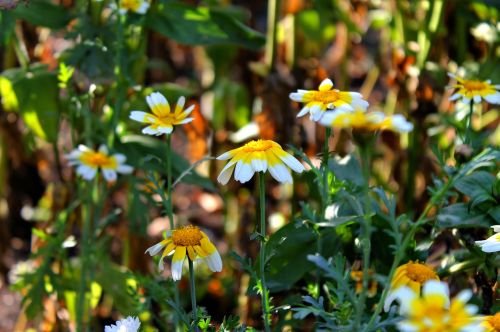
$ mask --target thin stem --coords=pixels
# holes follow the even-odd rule
[[[172,159],[171,136],[172,135],[168,134],[166,140],[167,149],[166,154],[167,190],[166,210],[169,221],[170,230],[174,230],[175,226],[174,224],[173,213],[172,190]],[[174,281],[174,301],[177,306],[180,307],[180,298],[179,294],[178,283]],[[174,317],[174,323],[177,331],[180,331],[179,318],[175,312]]]
[[[260,234],[259,238],[260,244],[260,274],[262,306],[264,324],[266,332],[270,331],[269,309],[269,305],[268,292],[265,280],[265,276],[266,242],[266,231],[265,208],[265,179],[263,171],[258,173],[259,178],[260,204]]]
[[[270,0],[268,3],[268,10],[267,25],[268,23],[267,32],[266,45],[265,58],[265,62],[268,67],[269,71],[273,71],[276,63],[276,56],[277,34],[277,26],[279,14],[280,4],[280,0]]]
[[[123,47],[125,44],[123,28],[126,22],[126,15],[123,15],[117,12],[116,27],[117,46],[116,51],[115,64],[116,90],[116,95],[114,107],[110,125],[110,134],[108,138],[108,144],[111,149],[113,147],[116,135],[116,128],[125,97],[125,73],[126,67],[123,60],[124,56]],[[117,6],[119,9],[119,0],[117,2]]]
[[[366,295],[368,287],[369,270],[370,264],[371,240],[371,206],[369,182],[370,178],[370,153],[371,145],[364,146],[360,146],[360,153],[362,161],[362,166],[364,182],[364,221],[362,229],[362,240],[361,242],[363,259],[362,274],[362,283],[363,287],[357,305],[357,314],[355,327],[358,331],[361,325],[361,321],[364,315],[366,300]]]
[[[389,274],[387,279],[389,283],[386,286],[371,318],[369,322],[363,331],[366,332],[370,331],[378,316],[381,312],[390,288],[390,282],[393,278],[396,269],[399,265],[404,256],[406,249],[414,238],[415,235],[419,227],[425,224],[427,215],[430,211],[442,198],[453,184],[455,182],[456,176],[454,176],[434,195],[426,206],[424,210],[415,223],[412,224],[401,245],[398,249]]]
[[[470,108],[469,113],[467,117],[467,124],[465,140],[465,144],[469,145],[468,144],[470,143],[472,126],[473,107],[474,105],[473,101],[471,98],[470,104]]]
[[[195,331],[198,331],[197,309],[196,299],[195,282],[194,273],[193,262],[188,257],[189,267],[190,283],[191,301],[193,317],[193,322],[195,327]]]
[[[80,243],[81,247],[80,258],[80,265],[81,269],[80,274],[80,285],[78,293],[77,311],[77,331],[85,331],[85,326],[84,319],[85,321],[87,303],[86,303],[88,284],[87,276],[89,269],[88,264],[89,266],[89,238],[91,230],[91,224],[92,186],[93,182],[89,182],[85,187],[87,192],[86,194],[87,198],[83,200],[82,211],[82,235]]]

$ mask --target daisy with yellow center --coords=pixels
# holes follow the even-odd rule
[[[480,332],[485,331],[478,316],[474,316],[477,311],[477,306],[467,304],[473,293],[469,290],[462,291],[450,302],[448,284],[434,280],[429,280],[424,284],[421,296],[409,287],[401,287],[395,292],[389,295],[388,301],[385,306],[385,310],[389,311],[391,303],[396,299],[400,304],[400,314],[406,318],[397,324],[400,332]]]
[[[66,157],[68,158],[70,166],[76,166],[76,172],[86,180],[90,180],[95,177],[99,169],[101,169],[104,177],[108,182],[112,182],[116,180],[117,176],[117,173],[128,174],[132,172],[133,168],[130,166],[125,164],[126,159],[125,155],[119,153],[110,155],[106,146],[102,145],[99,148],[97,152],[83,145],[79,145],[78,149],[73,150]]]
[[[409,122],[400,114],[390,116],[386,116],[384,113],[378,112],[367,112],[360,110],[354,111],[344,111],[326,112],[319,121],[320,124],[325,126],[341,128],[349,128],[373,131],[382,130],[390,130],[396,132],[405,133],[413,130],[413,124]]]
[[[218,160],[229,160],[221,172],[217,179],[223,185],[227,184],[234,170],[234,179],[240,182],[244,183],[250,180],[253,176],[255,172],[265,172],[268,170],[277,181],[284,183],[291,183],[293,180],[288,167],[298,173],[304,172],[304,167],[298,160],[288,153],[283,150],[279,144],[271,140],[253,140],[239,148],[231,150],[217,157]]]
[[[185,98],[181,96],[178,100],[173,113],[166,98],[161,93],[155,92],[145,98],[152,111],[152,114],[141,111],[132,111],[130,117],[132,119],[136,121],[148,124],[142,131],[143,134],[154,135],[158,136],[164,134],[168,135],[172,133],[174,125],[179,125],[191,122],[194,119],[187,116],[194,110],[194,104],[184,110]]]
[[[329,79],[325,79],[320,83],[318,90],[299,90],[289,95],[290,99],[294,101],[304,103],[305,105],[298,114],[297,117],[301,117],[309,113],[312,120],[318,122],[327,111],[335,110],[354,111],[355,109],[366,110],[369,105],[367,101],[363,99],[362,94],[355,92],[345,92],[333,88],[333,82]]]
[[[144,0],[119,0],[119,10],[120,14],[124,15],[125,14],[129,11],[134,12],[138,14],[145,14],[147,11],[149,7],[149,2]]]
[[[492,235],[492,236],[485,240],[479,241],[474,241],[477,245],[481,246],[482,251],[489,253],[496,252],[500,251],[500,225],[494,225],[496,226],[491,226],[496,234]]]
[[[404,286],[408,287],[414,291],[415,293],[420,294],[421,287],[429,280],[439,280],[439,278],[432,268],[425,264],[411,261],[407,263],[398,267],[395,272],[394,276],[391,282],[391,290],[396,290],[401,287]]]
[[[495,315],[483,317],[482,325],[485,329],[485,332],[500,332],[500,312],[499,312],[495,314]]]
[[[452,102],[461,98],[463,103],[468,104],[472,101],[477,104],[482,102],[484,100],[491,104],[500,104],[500,85],[493,85],[490,80],[483,81],[475,80],[468,80],[457,76],[451,73],[447,73],[450,77],[456,80],[456,83],[448,87],[457,91],[448,99]]]
[[[209,239],[207,235],[195,226],[187,226],[170,231],[167,231],[167,238],[146,250],[149,255],[154,256],[163,250],[159,263],[159,269],[164,270],[163,259],[168,255],[173,254],[172,263],[172,277],[174,281],[180,280],[182,276],[182,269],[186,255],[192,263],[198,256],[206,262],[211,271],[216,272],[222,271],[222,262],[221,257],[216,248]]]

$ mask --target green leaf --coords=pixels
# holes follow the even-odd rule
[[[18,19],[24,20],[36,26],[41,26],[53,29],[62,29],[69,23],[72,18],[72,16],[69,11],[62,6],[59,6],[47,1],[38,0],[36,1],[31,1],[26,5],[19,5],[13,12]]]
[[[11,106],[16,106],[16,101],[20,113],[25,123],[35,135],[42,139],[52,142],[57,138],[59,121],[59,106],[58,101],[59,95],[57,75],[47,71],[45,66],[35,66],[28,71],[20,68],[11,69],[2,73],[2,88],[0,92],[2,96],[6,95],[8,99],[12,101]],[[15,103],[12,93],[13,91],[15,95]]]
[[[478,195],[488,194],[492,193],[492,186],[495,182],[495,177],[489,173],[484,171],[478,171],[457,180],[455,184],[455,188],[462,193],[470,197],[474,197]]]
[[[307,260],[307,255],[314,253],[316,247],[315,242],[316,236],[310,229],[303,227],[298,228],[293,224],[287,224],[270,237],[267,247],[268,256],[272,251],[274,254],[267,264],[268,273],[267,280],[267,286],[274,292],[285,290],[290,288],[307,273],[313,269],[314,265]]]
[[[363,186],[364,180],[362,174],[360,165],[356,158],[352,155],[349,155],[342,158],[333,158],[329,160],[329,167],[332,171],[337,179],[349,182],[357,186]]]
[[[468,205],[463,203],[455,204],[446,207],[441,210],[437,217],[437,226],[441,228],[455,228],[482,227],[486,228],[490,226],[490,223],[488,215],[483,213],[473,214],[472,211],[469,211]]]
[[[158,6],[158,11],[152,14],[148,23],[152,29],[182,44],[195,45],[234,44],[250,49],[258,50],[265,44],[265,37],[260,33],[251,29],[227,13],[223,11],[201,6],[197,7],[175,2],[169,2]]]

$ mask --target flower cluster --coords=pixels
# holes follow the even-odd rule
[[[133,317],[129,316],[125,318],[118,321],[114,324],[107,326],[105,326],[105,328],[104,332],[137,332],[139,329],[141,324],[140,320],[136,317]]]
[[[290,94],[290,98],[294,101],[306,104],[296,116],[301,117],[310,112],[311,119],[325,126],[341,128],[351,128],[371,131],[386,130],[390,130],[403,133],[413,131],[413,125],[409,122],[400,114],[388,116],[381,112],[366,112],[369,104],[360,93],[354,92],[344,92],[333,88],[333,82],[329,79],[324,79],[317,90],[300,90]]]

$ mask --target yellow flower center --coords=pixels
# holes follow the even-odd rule
[[[488,317],[487,320],[490,325],[495,329],[495,331],[499,332],[500,330],[500,311],[493,316]]]
[[[469,91],[479,91],[483,90],[488,89],[489,85],[486,83],[481,81],[473,80],[465,80],[463,84],[464,88]]]
[[[123,0],[120,2],[120,6],[125,9],[135,11],[139,9],[141,1],[139,0]]]
[[[199,228],[195,226],[190,225],[173,231],[172,236],[172,240],[175,245],[180,246],[193,246],[200,245],[200,242],[203,237],[201,232]]]
[[[432,269],[425,265],[424,264],[409,262],[406,269],[408,278],[412,280],[421,284],[423,284],[427,281],[433,279],[438,279],[437,275],[436,274]]]
[[[241,148],[245,152],[260,152],[265,151],[273,147],[273,145],[272,141],[266,140],[260,140],[260,139],[255,141],[255,140],[248,143]]]
[[[335,90],[323,91],[311,91],[306,94],[305,98],[306,98],[311,101],[316,101],[321,102],[325,104],[333,103],[339,99],[339,93],[338,95],[339,90]]]
[[[89,151],[83,153],[80,158],[83,164],[98,167],[114,168],[116,165],[114,158],[111,158],[107,155],[101,152],[97,152]]]

